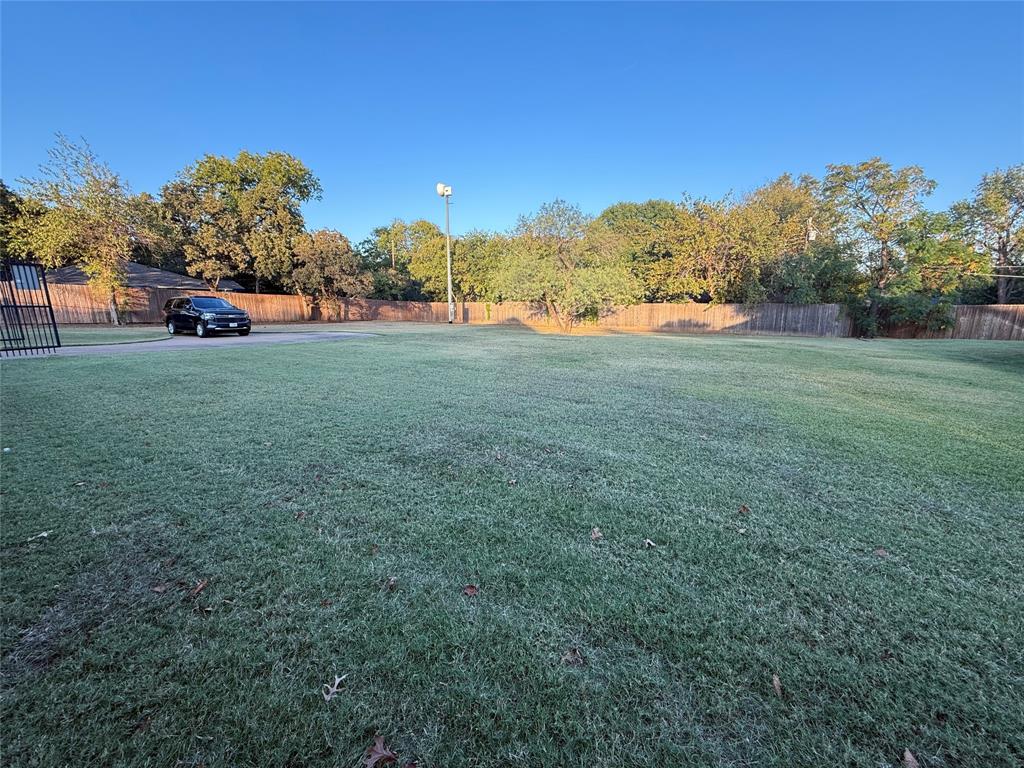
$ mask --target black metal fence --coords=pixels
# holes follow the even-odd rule
[[[0,355],[9,356],[39,354],[53,351],[61,345],[44,270],[40,264],[5,260],[0,265]]]

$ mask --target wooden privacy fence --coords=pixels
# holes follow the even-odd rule
[[[853,334],[852,323],[840,304],[766,304],[756,305],[664,304],[621,306],[595,323],[598,328],[645,331],[846,337]],[[355,321],[372,320],[438,323],[447,322],[447,304],[442,302],[412,302],[354,299],[326,302],[317,308],[298,295],[221,293],[229,302],[248,311],[255,323],[285,323],[311,321]],[[1000,339],[1024,340],[1024,305],[967,305],[955,307],[955,325],[943,331],[933,332],[905,329],[897,334],[902,337]],[[504,324],[553,329],[558,326],[541,307],[521,302],[467,302],[457,304],[456,322],[471,324]],[[105,299],[94,295],[89,286],[58,284],[49,287],[57,323],[109,323],[109,313]],[[161,310],[167,299],[183,294],[179,289],[132,289],[121,292],[124,316],[128,323],[160,323]]]
[[[958,305],[954,307],[954,323],[950,327],[935,331],[913,327],[900,328],[888,334],[897,338],[939,339],[980,339],[1024,341],[1024,303],[1014,305]]]
[[[669,331],[699,333],[775,334],[822,336],[850,336],[851,324],[839,304],[806,305],[764,304],[755,306],[690,304],[644,304],[615,308],[612,313],[584,326],[637,331]],[[368,300],[345,300],[336,314],[330,313],[330,319],[349,320],[400,320],[430,322],[447,322],[447,304],[438,302],[384,302]],[[468,302],[457,304],[456,322],[474,324],[508,324],[555,329],[557,325],[544,309],[528,303],[512,302],[495,303]]]
[[[55,284],[50,286],[52,304],[58,323],[71,324],[86,323],[93,324],[111,322],[106,298],[97,295],[88,285]],[[294,295],[229,293],[208,294],[203,295],[220,295],[239,307],[248,311],[255,323],[301,322],[309,319],[309,307],[302,297]],[[167,300],[179,296],[189,294],[179,289],[130,288],[119,291],[119,298],[123,319],[129,323],[158,323],[162,321],[161,311]]]

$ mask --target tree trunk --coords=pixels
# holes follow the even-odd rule
[[[571,324],[567,329],[566,324],[559,313],[555,304],[549,299],[545,297],[544,301],[549,317],[551,317],[555,320],[557,328],[566,333],[571,333]]]
[[[119,326],[122,324],[117,308],[116,295],[115,291],[111,291],[109,297],[109,302],[108,306],[111,322],[112,325]]]
[[[997,304],[1007,304],[1009,296],[1010,280],[1005,273],[1005,268],[1008,264],[1008,260],[1005,252],[1001,250],[997,252],[997,264],[996,271],[997,275],[996,282],[997,298],[996,300]]]

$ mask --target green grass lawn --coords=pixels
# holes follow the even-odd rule
[[[897,766],[909,748],[921,766],[1019,766],[1024,759],[1024,345],[1010,342],[880,341],[620,335],[567,337],[502,328],[392,325],[373,337],[299,345],[12,361],[2,366],[2,548],[3,755],[6,765],[357,766],[378,733],[406,761],[426,766]],[[320,686],[347,675],[329,702]]]

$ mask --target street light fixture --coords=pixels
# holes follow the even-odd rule
[[[438,195],[444,198],[445,204],[445,221],[447,260],[447,284],[448,306],[448,321],[450,325],[454,322],[455,312],[455,307],[453,291],[452,274],[451,242],[450,233],[450,217],[449,212],[450,198],[452,194],[452,187],[440,182],[436,186],[436,190]]]

